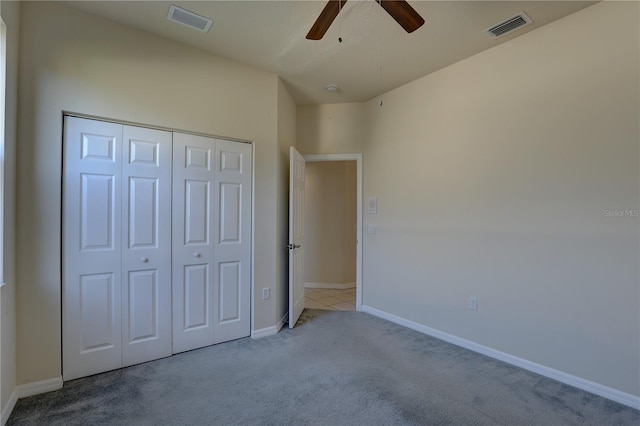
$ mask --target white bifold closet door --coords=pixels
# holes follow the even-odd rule
[[[171,355],[171,163],[172,133],[65,116],[63,199],[63,378],[68,380]]]
[[[250,144],[65,116],[63,193],[63,379],[68,380],[160,358],[179,352],[248,336],[250,332],[252,148]]]
[[[173,218],[173,352],[177,353],[250,335],[251,187],[252,150],[249,144],[240,143],[187,134],[174,133]]]

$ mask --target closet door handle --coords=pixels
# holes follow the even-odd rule
[[[150,260],[146,257],[142,257],[140,260],[142,261],[140,262],[146,263]]]
[[[201,253],[195,252],[197,253],[192,254],[195,256],[193,257],[199,258],[201,257]]]

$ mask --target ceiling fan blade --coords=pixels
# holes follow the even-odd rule
[[[316,20],[306,37],[307,39],[314,40],[320,40],[324,35],[338,14],[341,9],[348,0],[329,0],[328,2]]]
[[[425,21],[405,0],[376,0],[380,5],[382,7],[404,28],[406,32],[411,33],[423,25]]]

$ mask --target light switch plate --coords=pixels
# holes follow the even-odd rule
[[[477,311],[477,298],[472,296],[473,297],[469,297],[468,302],[468,308],[471,310]]]
[[[371,214],[376,214],[377,212],[377,197],[370,197],[368,200],[368,213]]]
[[[369,224],[367,230],[368,234],[375,234],[376,232],[376,227],[377,226]]]

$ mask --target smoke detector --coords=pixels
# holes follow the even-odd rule
[[[208,32],[212,25],[213,21],[210,19],[196,14],[192,12],[174,5],[171,5],[167,16],[167,20],[181,24],[201,32]]]
[[[335,84],[330,84],[326,86],[325,85],[325,89],[330,93],[336,93],[339,91],[339,87]]]

